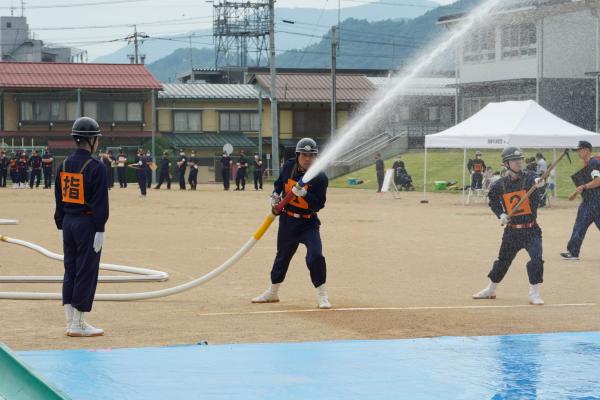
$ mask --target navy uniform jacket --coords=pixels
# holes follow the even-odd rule
[[[600,160],[594,155],[589,161],[585,169],[590,175],[584,181],[588,182],[600,176]],[[594,204],[596,207],[600,206],[600,188],[596,188],[594,189],[585,189],[582,193],[583,202],[590,204]]]
[[[224,168],[229,169],[231,166],[231,162],[232,162],[230,157],[228,156],[222,156],[220,161],[223,169]]]
[[[502,213],[510,214],[512,209],[516,204],[535,183],[536,174],[528,171],[519,173],[519,179],[513,182],[509,175],[496,181],[491,187],[488,195],[490,208],[499,219]],[[527,224],[535,221],[537,217],[537,209],[540,202],[540,190],[534,190],[529,199],[524,202],[519,211],[514,214],[511,218],[511,224]]]
[[[303,198],[294,197],[284,209],[294,213],[303,214],[314,214],[325,207],[327,187],[328,187],[328,179],[325,173],[321,172],[306,185],[307,193]],[[295,159],[289,159],[283,166],[279,177],[274,184],[275,188],[274,192],[285,196],[304,174],[298,170]]]
[[[28,162],[28,164],[32,169],[37,170],[41,169],[42,163],[42,158],[39,156],[31,156],[31,157]]]
[[[45,152],[42,157],[42,160],[47,162],[43,162],[43,167],[46,168],[52,168],[52,163],[48,162],[52,157],[51,153],[47,152]]]
[[[135,160],[134,158],[134,162],[136,165],[136,171],[139,169],[145,170],[147,168],[148,162],[148,158],[145,156],[136,156]]]
[[[177,168],[181,171],[185,172],[185,171],[187,167],[187,157],[185,156],[180,156],[179,160],[177,161],[181,163],[181,165]]]
[[[0,158],[0,171],[3,171],[8,169],[9,162],[9,158],[5,156],[2,158]]]
[[[258,160],[254,159],[253,162],[253,164],[255,172],[261,172],[263,165],[260,159]]]
[[[161,160],[161,171],[168,171],[170,166],[170,161],[168,157],[169,156],[163,156],[163,158]]]
[[[82,149],[79,149],[67,157],[66,166],[66,172],[70,172],[79,173],[85,162],[91,158],[91,161],[84,170],[83,175],[83,181],[85,204],[62,203],[62,184],[60,174],[63,168],[63,162],[58,168],[55,180],[55,192],[56,208],[54,217],[57,228],[62,229],[63,220],[65,214],[83,215],[90,213],[93,220],[96,232],[104,232],[109,215],[108,186],[106,169],[100,161],[93,159],[90,152]]]
[[[383,160],[379,159],[377,159],[375,164],[376,166],[376,172],[379,174],[383,174],[385,168]]]
[[[486,166],[485,162],[481,159],[470,159],[467,165],[467,170],[474,172],[482,173],[486,170]]]

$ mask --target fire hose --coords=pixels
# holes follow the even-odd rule
[[[290,190],[286,195],[276,206],[272,207],[271,211],[265,218],[260,226],[241,248],[221,265],[204,275],[188,282],[168,288],[152,291],[131,293],[109,294],[97,293],[94,300],[101,301],[130,301],[152,299],[174,295],[187,291],[203,284],[213,279],[226,271],[236,264],[244,255],[248,253],[263,236],[277,216],[281,214],[284,208],[294,196],[293,192]],[[0,292],[0,299],[23,300],[62,300],[62,293],[27,292]],[[0,235],[0,241],[8,243],[22,245],[37,251],[51,258],[62,260],[62,256],[51,252],[41,247],[21,240],[15,239]],[[120,268],[135,268],[108,264],[103,264],[107,270],[130,272]],[[302,188],[305,184],[301,179],[296,185],[297,188]],[[144,271],[153,273],[162,273],[159,271],[144,269]],[[167,280],[168,276],[161,280]]]

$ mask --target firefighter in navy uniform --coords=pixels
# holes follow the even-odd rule
[[[41,180],[42,159],[38,154],[37,150],[33,150],[32,155],[28,161],[28,165],[31,169],[29,184],[30,188],[33,189],[35,180],[35,187],[38,188]]]
[[[230,179],[231,165],[232,161],[231,158],[227,152],[223,152],[222,156],[220,160],[221,166],[221,171],[223,183],[224,191],[228,191],[230,187]]]
[[[18,155],[14,153],[13,152],[9,161],[9,173],[12,183],[12,188],[14,189],[18,189],[20,184],[19,182],[18,169],[17,165],[18,161]]]
[[[326,262],[322,252],[322,246],[320,234],[320,221],[316,214],[325,206],[328,183],[328,177],[322,172],[315,177],[303,189],[299,189],[294,186],[304,175],[316,158],[318,151],[316,142],[309,138],[303,138],[296,145],[296,158],[288,160],[283,166],[279,177],[275,183],[275,189],[271,198],[271,205],[275,207],[284,196],[291,190],[295,195],[283,211],[279,219],[279,227],[277,239],[277,252],[271,272],[271,286],[262,294],[251,301],[255,303],[270,303],[279,301],[278,292],[280,285],[284,280],[291,260],[300,243],[307,247],[306,263],[310,272],[311,280],[317,291],[318,307],[324,309],[331,308],[326,289]]]
[[[123,149],[120,149],[120,151],[117,157],[117,172],[120,188],[126,188],[127,186],[126,170],[127,166],[127,156]]]
[[[483,173],[486,169],[486,165],[483,159],[481,158],[482,154],[480,151],[476,151],[475,155],[475,159],[471,159],[468,161],[467,168],[471,175],[471,189],[476,190],[482,189],[483,179]]]
[[[179,180],[180,190],[186,190],[185,177],[188,161],[187,163],[187,158],[185,153],[184,150],[181,150],[179,159],[177,162],[178,172],[179,176]]]
[[[17,168],[19,184],[19,188],[26,188],[28,180],[28,159],[26,151],[22,150],[18,157],[17,164]]]
[[[8,172],[9,164],[9,160],[5,153],[5,151],[0,151],[0,187],[6,187],[7,176]]]
[[[147,193],[147,175],[146,171],[148,167],[147,162],[147,158],[144,153],[143,149],[139,149],[137,156],[134,161],[134,164],[131,165],[132,168],[135,169],[136,177],[140,190],[140,196],[145,197]]]
[[[238,168],[236,174],[236,187],[235,191],[245,191],[246,178],[246,174],[249,164],[245,156],[245,151],[241,149],[239,158],[236,164]],[[241,189],[240,187],[241,184]]]
[[[73,337],[103,336],[104,331],[94,327],[85,322],[84,315],[91,311],[97,284],[101,251],[104,239],[105,225],[109,216],[108,189],[106,169],[102,163],[92,157],[99,144],[100,129],[96,121],[87,117],[81,117],[74,122],[71,134],[77,145],[77,150],[68,156],[58,168],[55,180],[55,192],[56,208],[54,218],[63,240],[64,260],[63,302],[67,324],[66,335]]]
[[[54,160],[48,148],[46,147],[44,152],[42,156],[42,167],[44,178],[44,189],[51,188],[53,163]]]
[[[521,150],[515,147],[508,147],[502,153],[502,160],[507,172],[506,176],[495,182],[490,189],[488,196],[491,209],[505,227],[498,257],[488,275],[489,283],[486,288],[472,296],[475,299],[495,299],[497,285],[501,282],[518,252],[523,248],[528,252],[530,259],[526,266],[530,284],[529,295],[529,303],[535,305],[544,305],[540,292],[540,288],[543,281],[542,232],[536,220],[539,201],[540,191],[546,183],[533,173],[523,171],[523,154]],[[528,199],[517,210],[513,209],[533,185],[536,188]]]
[[[169,159],[169,154],[167,150],[163,151],[163,156],[160,163],[160,169],[159,180],[157,186],[153,189],[160,189],[161,185],[166,181],[167,185],[167,189],[170,190],[171,186],[171,180],[170,171],[171,163]]]
[[[194,190],[195,191],[197,186],[198,166],[198,161],[197,159],[194,151],[192,151],[190,155],[189,163],[190,169],[190,171],[188,175],[188,182],[190,186],[190,190]]]
[[[576,192],[582,195],[582,200],[579,206],[571,237],[567,245],[567,251],[560,254],[563,259],[572,260],[579,260],[580,250],[588,228],[593,222],[599,230],[600,228],[600,158],[592,154],[593,148],[590,142],[584,141],[580,141],[577,148],[573,149],[584,163],[584,168],[577,173],[573,175],[573,181],[577,183]]]
[[[258,153],[255,153],[254,156],[253,164],[254,168],[253,176],[254,182],[254,186],[255,190],[263,190],[263,163]]]

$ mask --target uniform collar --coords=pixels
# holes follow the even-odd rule
[[[80,155],[91,155],[91,152],[87,150],[83,149],[77,149],[75,152],[75,154]]]

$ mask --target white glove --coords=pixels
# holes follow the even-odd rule
[[[501,223],[501,225],[508,225],[510,221],[510,217],[507,214],[503,213],[502,213],[500,217]]]
[[[141,166],[142,166],[142,161],[138,161],[138,165]]]
[[[63,240],[63,230],[61,229],[58,230],[59,238],[59,239],[62,244]]]
[[[281,200],[281,196],[275,192],[273,192],[270,198],[272,208],[278,205]]]
[[[543,188],[545,185],[546,184],[545,180],[538,177],[534,179],[535,185],[533,185],[537,188]]]
[[[304,197],[307,193],[307,191],[305,187],[299,188],[296,187],[298,186],[294,186],[292,189],[293,194],[298,197]]]
[[[94,239],[93,248],[94,246],[94,251],[97,253],[99,253],[102,248],[103,243],[104,239],[104,232],[96,232]]]

